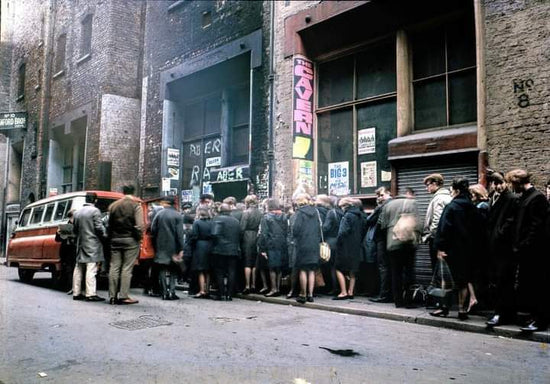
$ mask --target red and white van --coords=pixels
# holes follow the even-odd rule
[[[52,273],[52,277],[55,281],[63,274],[60,256],[60,243],[55,241],[55,236],[58,226],[68,222],[68,211],[77,210],[84,205],[86,193],[96,193],[98,200],[95,206],[106,215],[108,206],[115,201],[123,197],[121,193],[105,191],[79,191],[46,198],[27,205],[22,211],[16,226],[11,235],[6,254],[6,266],[18,268],[19,278],[23,281],[30,282],[37,271],[47,271]],[[149,227],[148,218],[148,206],[156,202],[153,200],[145,202],[136,198],[142,205],[145,226],[143,240],[141,244],[138,262],[150,261],[154,257],[154,253],[150,234],[145,229]]]

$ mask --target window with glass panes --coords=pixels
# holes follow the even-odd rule
[[[389,185],[389,181],[382,182],[382,172],[390,172],[390,164],[387,158],[387,142],[396,136],[396,72],[395,41],[381,43],[351,55],[319,64],[317,69],[318,75],[317,128],[317,159],[318,193],[332,194],[334,191],[329,190],[329,170],[332,163],[347,162],[349,194],[362,194],[373,193],[377,186]],[[365,132],[369,132],[369,138],[374,138],[374,142],[366,147],[358,145],[359,137],[364,138]],[[366,177],[367,170],[374,171],[370,178]]]
[[[476,67],[475,34],[473,18],[464,18],[411,34],[413,62],[414,122],[416,130],[443,127],[472,122],[476,122]]]

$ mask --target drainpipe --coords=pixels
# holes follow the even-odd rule
[[[270,1],[270,27],[269,50],[270,54],[269,71],[268,80],[269,78],[269,103],[268,126],[268,133],[269,141],[267,154],[269,171],[268,176],[268,196],[272,198],[273,192],[273,181],[275,172],[274,161],[274,152],[273,148],[274,134],[273,122],[274,118],[274,78],[275,80],[274,65],[275,58],[274,49],[274,41],[275,19],[274,15],[275,11],[275,1]]]
[[[39,159],[38,174],[37,180],[40,186],[40,192],[44,191],[44,196],[39,192],[39,199],[44,197],[49,193],[46,191],[47,185],[47,173],[49,145],[49,112],[51,100],[51,87],[53,59],[53,50],[54,34],[56,18],[56,0],[49,0],[49,6],[50,14],[47,35],[44,40],[44,61],[42,97],[41,99],[39,125],[39,142],[37,146],[40,150],[38,158]]]

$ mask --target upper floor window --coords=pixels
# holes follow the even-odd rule
[[[81,23],[81,28],[80,51],[80,57],[84,56],[91,53],[92,29],[92,22],[93,18],[91,14],[83,19]]]
[[[58,36],[57,42],[55,62],[55,70],[54,68],[55,73],[58,73],[64,70],[65,66],[66,46],[67,37],[66,34],[62,34]]]
[[[26,69],[26,65],[27,64],[23,63],[19,66],[18,71],[18,86],[17,99],[20,99],[24,97],[25,91],[25,81]]]
[[[476,69],[475,32],[473,20],[465,18],[412,34],[413,69],[414,113],[415,129],[419,130],[424,129],[448,126],[476,121]]]

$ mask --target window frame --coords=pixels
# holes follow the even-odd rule
[[[427,26],[409,31],[409,34],[424,33],[438,28],[442,28],[444,33],[443,38],[444,68],[443,72],[415,78],[414,75],[414,53],[415,55],[414,43],[411,43],[410,50],[411,53],[410,58],[409,67],[411,75],[411,90],[413,123],[413,131],[418,132],[423,132],[431,130],[436,130],[447,129],[455,127],[471,125],[476,123],[477,117],[470,121],[466,121],[458,123],[451,123],[451,121],[450,78],[456,75],[464,74],[470,72],[474,72],[475,83],[477,84],[477,64],[462,67],[458,69],[450,69],[449,58],[450,55],[449,50],[449,28],[448,23]],[[445,93],[445,125],[441,125],[418,128],[415,98],[416,85],[421,84],[425,84],[431,81],[444,79]],[[460,17],[450,21],[456,22],[463,21],[463,25],[467,24],[467,19]],[[476,99],[473,104],[477,108],[477,89],[476,92]],[[475,51],[475,30],[474,37],[473,47]]]
[[[375,50],[386,44],[392,45],[394,50],[397,42],[394,35],[390,38],[385,38],[374,42],[366,46],[363,46],[358,49],[339,56],[329,58],[315,63],[315,78],[316,96],[314,100],[315,131],[314,154],[316,173],[316,188],[318,192],[321,186],[319,167],[319,148],[320,140],[318,119],[321,114],[337,111],[344,111],[351,108],[352,117],[351,121],[352,127],[352,158],[349,162],[350,183],[349,190],[349,195],[365,195],[360,190],[365,189],[360,186],[360,181],[358,175],[360,164],[358,150],[357,146],[358,134],[358,109],[365,106],[392,100],[397,101],[397,86],[398,78],[396,62],[396,56],[394,56],[395,69],[395,91],[387,92],[372,96],[357,98],[358,90],[358,70],[357,66],[358,56],[370,49]],[[328,62],[344,58],[349,56],[353,56],[353,67],[352,90],[351,100],[327,106],[319,107],[319,96],[320,66]],[[378,184],[384,183],[379,180]],[[396,125],[397,123],[397,113],[396,115]],[[381,167],[377,172],[380,173]],[[329,194],[328,189],[325,193]]]
[[[80,24],[80,30],[79,53],[79,62],[91,55],[92,51],[93,24],[93,14],[89,13],[82,18]]]

